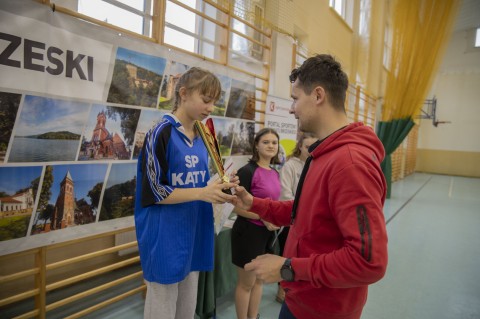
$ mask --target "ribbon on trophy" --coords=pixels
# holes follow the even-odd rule
[[[201,121],[195,121],[195,126],[201,137],[203,142],[207,149],[209,155],[212,161],[213,166],[216,172],[217,172],[223,183],[229,183],[230,180],[228,176],[226,175],[221,156],[219,147],[214,128],[213,121],[211,118],[207,119],[205,126]],[[223,192],[227,194],[232,195],[232,191],[229,189],[224,189]]]

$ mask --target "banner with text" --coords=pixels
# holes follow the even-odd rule
[[[275,129],[278,133],[280,137],[280,146],[281,144],[280,156],[283,162],[287,156],[291,154],[296,144],[298,124],[293,114],[289,113],[293,101],[268,95],[266,104],[265,127],[269,127]]]
[[[254,118],[255,94],[254,79],[221,66],[138,39],[126,37],[115,32],[50,10],[48,6],[32,2],[31,5],[14,7],[0,4],[0,255],[6,254],[131,226],[133,221],[136,175],[136,162],[147,131],[161,120],[163,115],[171,110],[173,91],[180,75],[194,65],[211,70],[218,76],[222,84],[221,99],[216,103],[213,117],[222,157],[239,157],[250,156],[255,126]]]

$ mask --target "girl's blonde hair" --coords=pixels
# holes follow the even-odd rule
[[[292,154],[287,157],[287,160],[291,158],[292,157],[300,157],[301,153],[301,148],[303,145],[304,140],[307,138],[312,138],[316,137],[312,134],[311,133],[299,132],[297,136],[297,142],[293,151]]]
[[[172,112],[175,112],[178,108],[179,104],[181,100],[179,91],[183,87],[185,87],[188,93],[192,93],[197,90],[201,95],[204,95],[212,98],[215,102],[219,100],[221,93],[221,84],[218,78],[214,74],[207,70],[197,67],[192,67],[184,73],[182,75],[179,79],[175,87],[175,92],[174,97],[173,108]]]

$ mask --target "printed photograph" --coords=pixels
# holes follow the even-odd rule
[[[235,118],[250,120],[255,120],[255,86],[251,84],[233,79],[232,80],[231,87],[229,97],[228,104],[225,116]]]
[[[46,166],[38,203],[32,227],[31,234],[33,235],[95,222],[98,210],[98,206],[105,177],[108,165],[109,164],[81,164],[59,165],[50,165]]]
[[[148,107],[155,108],[160,86],[163,76],[165,70],[166,62],[164,58],[149,55],[118,47],[111,84],[107,98],[107,102]]]
[[[255,123],[246,121],[235,121],[235,130],[233,136],[233,140],[231,154],[232,156],[247,155],[252,155],[252,147],[254,142],[255,128]]]
[[[82,130],[86,122],[89,108],[89,104],[80,102],[47,98],[37,96],[27,95],[24,100],[23,107],[15,129],[13,142],[9,155],[8,162],[37,162],[60,161],[71,161],[75,160],[79,145]]]
[[[232,143],[235,132],[235,120],[230,119],[226,118],[212,118],[213,120],[216,136],[219,145],[220,153],[221,157],[227,157],[231,155]]]
[[[0,167],[0,241],[9,240],[26,236],[29,224],[34,207],[42,171],[42,166],[26,166],[24,167]]]
[[[129,160],[132,153],[133,143],[136,130],[140,115],[140,110],[119,107],[99,105],[93,105],[85,130],[82,137],[80,150],[78,160]]]
[[[225,116],[226,106],[228,102],[228,99],[230,95],[230,90],[232,82],[232,79],[226,76],[222,75],[216,74],[221,83],[221,93],[220,98],[215,105],[214,111],[213,111],[211,115],[220,116]]]
[[[133,159],[137,159],[141,150],[142,149],[146,133],[154,126],[161,121],[163,116],[165,113],[158,110],[142,110],[135,135],[135,141],[133,153]]]
[[[111,167],[104,193],[101,207],[99,220],[102,221],[130,216],[133,216],[134,212],[135,193],[136,181],[136,163],[114,163]]]
[[[21,99],[21,94],[10,93],[6,92],[0,92],[0,163],[4,161],[6,153],[11,136],[17,114],[18,109]]]
[[[164,110],[171,110],[173,106],[174,90],[180,76],[190,68],[190,66],[175,61],[171,61],[167,71],[164,77],[162,82],[158,104],[159,109]]]

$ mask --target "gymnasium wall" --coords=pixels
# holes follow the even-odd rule
[[[441,121],[452,121],[448,124],[440,124],[435,128],[430,120],[422,120],[419,133],[417,166],[415,170],[425,172],[452,175],[480,177],[480,84],[480,48],[473,48],[473,30],[455,32],[452,36],[442,64],[428,98],[437,97],[437,119]]]

